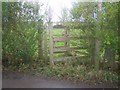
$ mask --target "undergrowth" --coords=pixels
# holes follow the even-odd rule
[[[36,74],[37,75],[42,75],[50,77],[54,77],[62,79],[73,80],[71,81],[78,82],[83,81],[89,83],[102,83],[106,82],[117,83],[118,81],[118,74],[115,72],[109,71],[99,70],[98,72],[93,69],[89,69],[85,66],[84,65],[76,66],[72,67],[74,66],[62,66],[56,65],[52,67],[51,66],[41,67],[40,67],[36,69],[35,68]]]
[[[20,72],[31,73],[38,76],[41,75],[48,77],[54,77],[58,79],[63,79],[70,80],[77,83],[78,82],[85,82],[90,84],[90,83],[92,84],[93,83],[97,84],[95,83],[103,83],[107,82],[114,83],[118,83],[118,74],[116,72],[104,70],[99,70],[98,72],[92,68],[88,67],[87,67],[84,65],[73,66],[71,65],[64,65],[56,64],[58,65],[50,66],[49,65],[47,66],[41,67],[37,65],[37,66],[32,67],[28,65],[29,66],[23,65],[18,68],[20,69],[16,69],[16,67],[12,68],[14,67],[9,67],[9,69],[7,69],[8,71],[11,70],[16,71],[16,70]]]

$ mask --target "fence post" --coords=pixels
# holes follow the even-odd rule
[[[98,38],[96,38],[95,43],[95,68],[97,72],[99,70],[99,66],[100,56],[99,57],[100,49],[100,40],[99,42]],[[101,26],[100,25],[101,20],[102,6],[102,2],[103,1],[99,0],[98,5],[98,11],[99,9],[98,13],[98,17],[97,30],[101,30]],[[96,34],[96,32],[94,33]],[[96,36],[98,35],[94,35]]]
[[[48,28],[49,26],[50,36],[50,47],[49,45],[50,53],[50,65],[54,66],[52,65],[54,65],[53,58],[53,36],[52,27],[52,23],[49,23]]]
[[[69,48],[69,41],[65,41],[65,46],[69,49],[65,52],[65,56],[67,56],[69,52],[70,48],[69,50],[70,46]],[[69,38],[69,34],[67,26],[66,28],[65,26],[64,31],[65,36],[63,37],[68,38]]]

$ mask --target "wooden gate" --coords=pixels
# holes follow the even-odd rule
[[[51,29],[50,32],[50,46],[49,44],[50,48],[50,60],[51,64],[54,64],[55,61],[60,61],[73,60],[77,60],[85,58],[89,56],[89,53],[88,52],[84,52],[88,47],[83,46],[75,44],[74,46],[72,42],[76,41],[77,40],[84,39],[87,37],[85,36],[81,36],[78,34],[79,35],[75,34],[72,34],[68,31],[71,31],[66,27],[65,27],[60,30],[62,30],[64,31],[60,34],[56,34],[54,33],[54,29]],[[57,43],[64,43],[64,45],[58,46],[54,45]],[[60,57],[55,57],[55,54],[59,54],[60,53],[63,55]]]

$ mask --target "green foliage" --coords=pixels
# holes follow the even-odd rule
[[[3,2],[2,5],[2,11],[3,19],[2,17],[3,33],[3,65],[7,66],[11,65],[12,66],[18,66],[18,68],[20,64],[30,64],[35,59],[37,59],[37,43],[38,38],[37,31],[37,19],[41,18],[42,17],[38,15],[38,10],[39,8],[37,4],[26,3],[14,2]]]
[[[115,49],[116,50],[118,48],[116,43],[118,43],[118,38],[116,33],[114,32],[116,31],[109,30],[105,30],[101,32],[101,40],[104,46],[104,47],[109,46]]]
[[[103,2],[102,5],[102,11],[99,13],[98,3],[83,3],[79,2],[78,4],[78,2],[74,4],[72,9],[71,12],[72,17],[74,20],[74,22],[70,23],[69,21],[67,24],[68,26],[73,29],[75,27],[77,27],[77,29],[80,29],[84,31],[84,33],[87,32],[85,35],[91,37],[92,37],[88,43],[90,45],[90,49],[89,52],[91,53],[90,55],[95,52],[95,40],[99,40],[101,45],[100,48],[101,52],[100,50],[99,54],[102,59],[104,59],[104,55],[102,54],[105,54],[106,47],[109,47],[115,51],[114,54],[115,52],[115,57],[117,57],[118,53],[117,52],[118,48],[119,50],[118,45],[119,40],[118,37],[119,37],[118,32],[118,20],[119,22],[118,15],[119,14],[118,12],[119,4],[116,2],[108,3],[110,2]],[[97,19],[93,18],[93,13],[96,12],[97,15]],[[80,22],[80,17],[82,17],[84,18],[84,22]],[[77,43],[81,43],[81,41],[80,41]],[[118,58],[115,58],[116,59],[118,60]],[[79,34],[82,35],[82,33]],[[77,31],[76,33],[78,33]],[[115,59],[114,61],[116,61]]]

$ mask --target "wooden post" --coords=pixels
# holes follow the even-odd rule
[[[69,34],[68,29],[66,26],[64,29],[65,36],[63,37],[68,38],[69,38],[68,35]],[[65,41],[65,47],[69,47],[69,41]],[[65,56],[67,56],[69,52],[69,51],[68,49],[65,53]]]
[[[54,65],[53,58],[53,36],[52,29],[52,25],[53,24],[49,23],[49,27],[50,35],[50,45],[49,50],[50,48],[50,65],[54,66],[52,65]]]
[[[99,69],[99,64],[100,58],[99,54],[100,50],[100,40],[99,42],[98,38],[96,38],[95,43],[95,60],[94,58],[95,62],[95,68],[97,72]],[[101,21],[101,16],[102,6],[102,2],[103,1],[99,0],[98,5],[98,15],[97,28],[96,32],[99,30],[101,30],[101,29],[100,25],[99,25]],[[96,33],[95,33],[95,34],[96,34]]]
[[[108,61],[108,63],[109,63],[107,67],[111,67],[111,70],[114,70],[115,61],[114,63],[115,57],[115,52],[114,48],[112,48],[109,46],[108,45],[105,49],[104,59]]]
[[[100,56],[99,58],[100,45],[100,41],[96,40],[95,43],[95,68],[97,72],[99,69],[99,64]]]
[[[90,48],[89,52],[91,61],[91,64],[93,64],[95,60],[95,38],[93,37],[91,38],[90,39],[90,44],[89,48]],[[92,33],[95,32],[94,30]]]

